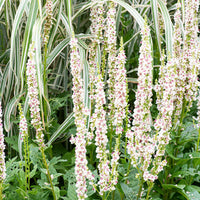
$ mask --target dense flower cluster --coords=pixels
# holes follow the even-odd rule
[[[109,190],[110,186],[109,180],[110,176],[110,170],[108,158],[107,159],[109,153],[106,147],[107,147],[108,139],[106,134],[107,134],[106,113],[103,107],[106,102],[105,97],[104,86],[104,82],[102,81],[102,77],[100,73],[96,79],[95,85],[96,87],[94,99],[95,99],[95,109],[94,113],[91,118],[91,131],[96,133],[95,141],[97,157],[99,160],[99,164],[98,166],[100,179],[98,183],[98,184],[100,188],[100,193],[102,196],[104,191],[105,192]]]
[[[24,139],[28,134],[27,120],[26,119],[23,113],[22,108],[20,103],[18,107],[19,107],[20,114],[20,118],[19,129],[20,129],[19,133],[21,136],[21,140],[25,140]]]
[[[45,3],[46,13],[46,23],[44,25],[44,43],[47,44],[49,39],[49,33],[51,28],[52,22],[53,8],[53,4],[52,0],[47,0],[46,5]]]
[[[143,173],[143,177],[145,181],[149,180],[153,181],[158,177],[149,173],[148,169],[151,163],[152,155],[155,151],[156,145],[152,138],[150,137],[151,125],[151,121],[150,108],[152,104],[151,102],[152,92],[152,61],[150,41],[150,32],[149,28],[145,22],[144,28],[142,31],[142,45],[140,48],[140,52],[138,72],[138,87],[136,95],[135,106],[133,117],[133,124],[132,131],[129,130],[126,135],[128,137],[129,141],[127,148],[131,158],[131,163],[135,166],[141,166],[140,169]]]
[[[77,128],[76,138],[72,137],[71,140],[72,143],[75,143],[76,147],[75,148],[76,159],[75,163],[76,185],[77,191],[76,189],[77,195],[79,200],[87,198],[87,193],[86,195],[87,190],[86,179],[88,179],[92,181],[94,178],[91,172],[88,168],[87,165],[88,162],[86,158],[86,132],[87,134],[86,125],[86,117],[89,113],[90,111],[86,108],[84,106],[84,98],[83,81],[81,76],[82,66],[80,62],[80,58],[79,54],[78,49],[77,39],[73,36],[70,43],[71,47],[71,55],[70,53],[71,61],[71,72],[73,76],[73,97],[72,95],[74,107],[73,112],[74,110],[75,124]]]
[[[186,0],[185,3],[185,22],[184,39],[184,43],[182,59],[182,68],[187,70],[186,71],[186,80],[185,95],[185,99],[187,102],[188,110],[192,105],[192,101],[196,99],[198,83],[197,78],[199,62],[198,53],[198,39],[197,35],[198,31],[198,23],[197,14],[199,6],[199,1],[197,0]]]
[[[100,44],[100,43],[103,39],[102,32],[104,24],[103,25],[104,21],[104,15],[103,17],[104,12],[104,8],[103,7],[104,1],[100,0],[101,1],[93,0],[92,1],[93,3],[97,3],[97,5],[93,6],[90,11],[91,11],[90,14],[91,25],[90,27],[91,33],[94,38],[93,37],[93,42],[96,43]]]
[[[125,119],[126,115],[126,109],[127,103],[126,98],[127,100],[127,95],[126,84],[127,86],[126,80],[126,76],[125,61],[126,57],[123,49],[123,45],[121,41],[121,45],[120,52],[117,58],[116,65],[116,73],[114,89],[114,94],[115,98],[114,103],[115,111],[114,116],[114,120],[113,125],[117,126],[116,127],[116,133],[117,135],[122,133],[123,129],[123,120]]]
[[[97,70],[98,57],[97,59],[98,51],[98,47],[100,44],[103,38],[102,34],[104,19],[103,13],[104,15],[103,1],[98,1],[94,0],[91,2],[96,3],[97,3],[97,5],[91,8],[90,18],[91,22],[91,28],[90,26],[91,33],[93,37],[91,45],[89,51],[89,69],[90,87],[90,98],[92,106],[94,102],[95,89],[95,85],[96,81],[95,82]],[[89,139],[92,139],[93,137],[93,133],[91,130],[89,137]]]
[[[109,68],[108,70],[109,78],[108,82],[109,88],[109,97],[108,97],[110,101],[109,108],[111,110],[110,114],[110,118],[112,119],[114,114],[114,102],[115,100],[114,91],[116,67],[115,63],[116,61],[116,44],[117,40],[116,33],[116,5],[112,2],[110,2],[109,7],[107,14],[105,30],[105,44],[107,49],[106,49],[108,53],[108,64]]]
[[[3,131],[2,116],[2,111],[1,100],[0,103],[0,182],[1,184],[4,180],[6,176],[6,171],[5,160],[5,156],[4,149],[5,151],[4,136]]]
[[[40,147],[44,149],[45,145],[44,143],[44,139],[43,128],[40,113],[40,105],[38,93],[38,89],[37,76],[36,70],[35,57],[34,59],[35,54],[34,43],[32,43],[30,47],[28,55],[29,55],[29,60],[28,58],[26,73],[27,77],[28,91],[29,100],[28,102],[30,107],[31,117],[31,123],[35,129],[36,131],[36,139]]]
[[[159,82],[160,83],[155,86],[155,90],[157,94],[158,97],[159,95],[159,102],[156,103],[160,106],[158,106],[159,114],[155,122],[154,126],[157,132],[154,138],[154,142],[156,143],[156,152],[154,156],[153,167],[151,171],[154,176],[157,176],[159,172],[163,170],[163,168],[166,164],[166,160],[162,160],[163,155],[164,157],[165,149],[166,145],[169,143],[170,139],[170,132],[169,132],[172,126],[172,117],[174,109],[174,98],[176,94],[176,64],[175,60],[171,59],[172,60],[168,61],[167,65],[162,65],[160,69],[160,75]]]
[[[181,16],[180,7],[181,7],[180,3],[177,3],[177,11],[175,12],[174,19],[175,23],[174,28],[173,47],[174,45],[172,56],[173,59],[176,64],[176,68],[175,72],[176,76],[176,95],[174,101],[174,111],[173,122],[175,126],[180,118],[182,110],[184,93],[185,83],[186,75],[186,71],[182,67],[181,63],[182,47],[183,42],[182,38],[181,29]]]
[[[117,172],[118,163],[120,156],[119,158],[120,153],[119,151],[120,139],[120,135],[116,140],[115,148],[113,153],[112,154],[111,165],[111,169],[110,184],[111,182],[110,187],[110,191],[115,190],[115,186],[118,182],[118,170]]]

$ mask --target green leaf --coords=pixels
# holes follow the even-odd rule
[[[167,56],[172,55],[173,45],[173,40],[172,42],[173,34],[173,27],[170,17],[169,13],[166,6],[162,0],[157,0],[161,10],[164,21],[165,27],[165,35],[167,50]]]
[[[127,200],[133,200],[133,197],[137,195],[134,195],[139,191],[133,191],[132,188],[130,188],[127,184],[123,183],[120,183],[122,189],[125,195]]]
[[[13,65],[15,57],[15,48],[16,44],[15,43],[15,39],[19,26],[20,23],[23,15],[24,13],[25,8],[27,5],[28,1],[26,0],[21,0],[20,3],[20,4],[17,10],[14,20],[12,27],[11,40],[11,44],[10,61],[10,65],[11,67],[9,68],[13,68]]]
[[[142,30],[144,26],[144,20],[140,14],[139,15],[138,11],[128,4],[123,1],[119,0],[111,0],[114,2],[122,6],[123,7],[132,15],[139,25]]]
[[[12,113],[14,109],[17,105],[20,100],[20,99],[23,94],[20,94],[18,95],[13,98],[12,99],[7,105],[5,110],[4,119],[4,127],[7,132],[9,132],[10,128],[11,128],[11,124],[12,124],[10,120],[11,116]]]
[[[169,157],[170,157],[175,160],[180,160],[180,158],[175,157],[173,154],[173,152],[174,150],[172,145],[167,145],[166,147],[166,151]]]
[[[4,4],[5,0],[0,0],[0,13],[1,11],[1,10]]]
[[[161,48],[160,33],[159,25],[158,21],[159,23],[158,19],[159,19],[158,13],[157,0],[151,0],[152,13],[153,17],[153,18],[155,29],[157,40],[159,50],[160,56],[162,52],[161,53]]]
[[[38,10],[38,6],[37,1],[31,1],[30,7],[28,15],[28,19],[27,19],[25,31],[24,35],[24,39],[22,45],[22,52],[20,68],[21,72],[21,91],[23,90],[24,78],[24,71],[26,64],[29,48],[29,47],[31,40],[32,33],[33,27],[34,24],[36,19]]]
[[[62,134],[64,133],[62,132],[65,132],[67,128],[68,128],[72,125],[74,121],[73,117],[73,113],[71,113],[59,127],[51,137],[48,142],[47,145],[48,146],[50,146],[52,143],[53,142]],[[69,134],[68,132],[67,137],[70,137],[70,133]]]
[[[60,197],[60,191],[59,187],[54,186],[54,190],[56,197],[56,199],[59,199]]]
[[[70,40],[71,39],[67,38],[65,39],[57,45],[49,55],[49,57],[47,59],[47,67],[51,66],[50,65],[60,53],[65,47],[69,45]]]
[[[164,184],[161,186],[165,189],[174,190],[181,194],[183,196],[188,200],[190,200],[188,196],[185,192],[184,190],[185,186],[186,185],[176,185],[168,184]]]
[[[70,184],[69,182],[68,187],[67,194],[69,198],[69,200],[78,200],[76,193],[76,188],[75,184]]]

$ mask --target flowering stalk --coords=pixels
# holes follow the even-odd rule
[[[177,11],[175,13],[174,17],[175,23],[174,28],[173,47],[174,45],[172,56],[173,59],[176,63],[176,67],[175,74],[177,75],[176,80],[176,95],[174,101],[174,105],[173,122],[176,128],[177,123],[180,119],[182,109],[183,105],[183,101],[185,84],[186,75],[186,71],[182,68],[180,60],[182,53],[182,47],[181,47],[183,43],[182,39],[181,28],[180,21],[181,23],[181,14],[180,10],[181,4],[178,2],[176,6],[177,7]]]
[[[155,157],[153,163],[153,168],[151,169],[151,173],[156,177],[166,164],[166,160],[161,160],[164,155],[166,146],[169,142],[170,138],[170,130],[172,126],[172,116],[174,109],[174,98],[176,94],[176,64],[175,60],[171,59],[167,64],[168,65],[164,66],[160,69],[160,73],[159,84],[155,86],[155,90],[158,96],[162,96],[159,102],[159,108],[158,106],[159,114],[154,125],[155,128],[157,133],[154,137],[154,141],[156,144],[156,150]]]
[[[52,0],[47,0],[45,5],[46,13],[46,21],[44,25],[44,34],[43,38],[44,44],[44,57],[43,76],[44,90],[44,94],[45,98],[43,99],[44,111],[44,119],[47,124],[48,121],[48,108],[46,100],[46,98],[48,98],[47,78],[46,70],[47,66],[47,46],[49,39],[49,35],[52,24],[53,8],[53,4]],[[45,122],[43,125],[45,130]],[[49,137],[49,133],[47,136]]]
[[[34,42],[33,42],[30,47],[28,55],[29,55],[29,60],[28,58],[26,73],[27,77],[28,91],[29,100],[28,102],[30,107],[31,117],[31,123],[35,129],[36,131],[36,140],[39,146],[39,148],[42,154],[43,162],[47,171],[47,177],[50,183],[54,200],[56,200],[56,196],[55,193],[54,188],[49,170],[44,151],[45,150],[44,137],[42,124],[40,114],[40,104],[38,94],[38,87],[36,69],[34,56],[35,56]]]
[[[187,75],[186,80],[185,95],[184,95],[186,103],[187,109],[188,111],[192,105],[192,102],[196,99],[198,83],[197,77],[198,73],[198,65],[199,61],[198,54],[198,35],[197,37],[198,29],[198,23],[197,14],[199,5],[199,1],[197,0],[186,0],[185,3],[185,22],[184,39],[184,43],[182,60],[183,66],[186,70]]]
[[[117,56],[115,70],[116,68],[116,75],[115,80],[116,82],[114,86],[114,98],[115,96],[114,105],[114,109],[115,107],[114,113],[113,124],[115,127],[115,132],[118,137],[116,140],[116,143],[114,151],[112,155],[111,164],[112,171],[111,176],[111,190],[114,190],[116,185],[118,181],[118,174],[117,169],[119,157],[119,151],[120,139],[123,131],[123,127],[124,121],[126,117],[127,97],[127,86],[126,77],[125,60],[126,58],[123,47],[123,41],[121,37],[121,44],[119,55]]]
[[[70,46],[71,44],[71,55],[70,53],[71,61],[71,72],[73,76],[73,95],[72,95],[74,107],[73,110],[74,111],[75,123],[77,130],[76,137],[72,137],[71,139],[71,143],[75,143],[76,147],[75,148],[75,152],[76,156],[75,160],[76,188],[76,190],[78,198],[80,200],[87,198],[87,193],[86,195],[87,189],[86,181],[88,178],[91,182],[94,178],[91,172],[88,168],[87,165],[88,162],[86,158],[86,136],[87,132],[86,128],[86,124],[87,114],[88,116],[90,111],[86,108],[84,106],[84,98],[83,81],[81,75],[82,67],[80,61],[80,56],[79,56],[77,40],[73,35],[71,39]]]
[[[198,29],[198,24],[197,13],[199,5],[199,1],[197,0],[186,0],[185,3],[185,24],[184,37],[182,54],[181,61],[181,69],[179,73],[179,75],[180,79],[183,78],[180,82],[182,87],[181,86],[182,91],[178,93],[181,94],[183,101],[181,113],[179,122],[178,132],[176,142],[177,143],[179,142],[179,138],[181,133],[181,127],[183,120],[184,117],[191,107],[194,100],[196,100],[198,84],[198,77],[197,79],[199,64],[198,51],[198,39],[197,35]],[[177,155],[178,151],[176,151],[175,156]],[[181,77],[180,76],[181,74],[183,76]]]
[[[99,68],[99,72],[98,77],[96,77],[95,85],[96,87],[94,99],[95,99],[95,109],[94,113],[91,118],[91,131],[94,132],[94,130],[96,135],[95,140],[96,150],[97,156],[96,156],[99,160],[98,168],[99,170],[99,176],[100,176],[98,184],[100,188],[100,195],[103,196],[105,192],[109,190],[110,186],[109,177],[110,179],[110,170],[108,158],[108,151],[106,147],[107,147],[108,139],[106,134],[107,134],[106,113],[104,109],[104,104],[106,103],[105,96],[104,87],[104,83],[102,79],[102,76]]]
[[[25,189],[26,191],[30,189],[30,151],[28,141],[28,132],[27,121],[23,113],[22,108],[20,102],[18,106],[20,113],[20,120],[19,127],[20,131],[19,134],[21,135],[21,139],[22,139],[24,143],[23,147],[24,145],[24,151],[25,167],[25,178],[26,180],[25,185]]]
[[[4,149],[5,151],[4,136],[3,131],[2,116],[2,111],[1,100],[0,103],[0,200],[4,199],[3,198],[3,193],[2,195],[3,189],[3,181],[5,180],[6,174],[5,160],[5,156]]]
[[[127,148],[130,155],[132,165],[137,168],[139,173],[137,176],[140,177],[141,182],[141,186],[138,195],[138,199],[141,194],[143,181],[153,181],[158,177],[149,173],[148,169],[150,165],[151,161],[152,155],[155,151],[156,144],[150,136],[151,126],[151,119],[150,108],[152,104],[151,102],[152,92],[152,61],[150,39],[150,31],[146,21],[145,20],[144,28],[142,31],[142,45],[140,48],[140,52],[138,72],[138,88],[136,94],[135,107],[133,117],[133,123],[132,132],[130,129],[127,133],[126,136],[129,142]]]
[[[52,23],[53,9],[53,4],[52,0],[47,0],[46,5],[45,3],[46,15],[46,21],[44,25],[44,37],[43,35],[44,44],[47,45],[49,38],[49,34],[51,27]]]
[[[116,6],[113,2],[109,2],[109,9],[107,13],[106,24],[107,22],[106,27],[105,34],[107,49],[106,49],[108,53],[108,64],[109,68],[108,70],[109,78],[108,83],[109,89],[108,93],[110,102],[108,107],[110,111],[110,122],[111,132],[112,130],[112,119],[114,115],[114,108],[115,110],[114,103],[115,99],[114,94],[115,78],[116,68],[115,61],[116,63],[116,44],[117,40],[116,35],[116,19],[115,21],[116,13]]]
[[[98,51],[98,46],[100,49],[100,44],[102,41],[102,34],[104,18],[103,15],[104,14],[103,1],[99,1],[97,5],[92,7],[91,8],[90,18],[91,22],[92,22],[90,27],[91,33],[93,36],[92,42],[89,51],[89,65],[90,65],[89,69],[90,87],[90,92],[91,108],[93,108],[95,92],[96,74],[98,70],[97,67],[97,63],[98,57],[97,59]],[[87,139],[91,140],[94,136],[92,130],[89,134],[89,138]],[[96,0],[91,1],[94,2],[96,2]]]

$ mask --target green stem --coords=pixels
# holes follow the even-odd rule
[[[55,193],[54,188],[51,177],[48,166],[46,159],[45,152],[44,154],[44,150],[41,146],[42,159],[43,157],[43,162],[47,171],[47,179],[49,179],[50,185],[51,187],[54,200],[57,200]]]
[[[183,100],[182,113],[181,111],[180,123],[178,129],[178,133],[176,139],[176,144],[178,145],[181,134],[181,129],[183,122],[183,120],[187,112],[186,109],[186,102],[187,101]],[[175,153],[175,157],[177,157],[178,152],[178,148]]]
[[[45,44],[44,57],[44,63],[43,74],[44,90],[44,94],[46,98],[48,97],[48,93],[47,82],[47,76],[46,72],[47,64],[47,44]],[[46,123],[48,119],[47,106],[45,100],[44,101],[44,117]]]
[[[198,152],[200,139],[200,127],[198,131],[199,133],[197,143],[196,147],[197,145],[196,149],[196,152]]]
[[[3,182],[0,182],[0,200],[3,200]]]
[[[115,189],[112,193],[112,200],[115,200]]]
[[[147,200],[149,199],[149,195],[151,191],[154,184],[155,183],[150,182],[150,184],[148,184],[148,189],[146,199]]]
[[[140,182],[140,186],[139,191],[137,196],[137,200],[139,200],[139,198],[140,198],[143,186],[143,181],[144,183],[143,177],[141,177]]]
[[[106,200],[106,196],[104,191],[102,198],[102,200]]]

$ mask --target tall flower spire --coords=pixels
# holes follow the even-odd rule
[[[183,51],[182,62],[182,66],[186,71],[186,80],[185,95],[185,99],[187,103],[187,110],[188,108],[189,110],[192,105],[192,101],[196,99],[198,83],[197,79],[198,69],[199,58],[198,57],[198,35],[197,37],[198,29],[198,23],[197,14],[199,6],[199,0],[186,0],[185,3],[185,23]]]
[[[47,0],[45,5],[46,11],[46,23],[44,25],[44,40],[45,46],[48,42],[49,38],[49,33],[51,28],[52,22],[53,8],[53,4],[52,0]]]
[[[155,151],[156,144],[150,136],[151,126],[151,119],[150,108],[152,104],[151,102],[152,92],[152,60],[150,40],[150,31],[146,21],[144,27],[142,31],[142,45],[140,48],[140,52],[138,72],[138,86],[136,94],[136,99],[134,104],[135,106],[133,117],[133,124],[132,131],[134,132],[128,131],[127,136],[129,139],[128,147],[127,148],[129,153],[131,157],[131,161],[134,166],[141,166],[140,169],[143,175],[143,179],[146,181],[149,180],[153,181],[158,177],[153,175],[148,171],[151,161],[152,155]]]
[[[43,128],[40,113],[40,103],[38,93],[38,87],[36,69],[35,59],[34,57],[35,55],[34,42],[33,42],[30,47],[28,55],[29,55],[29,58],[27,64],[27,68],[26,73],[27,77],[28,91],[29,100],[28,102],[30,107],[31,117],[31,124],[32,124],[36,131],[36,136],[37,144],[38,142],[40,148],[43,149],[45,148],[44,139]]]
[[[71,61],[71,71],[73,78],[73,97],[72,95],[73,100],[74,108],[73,108],[75,120],[75,124],[77,129],[76,136],[71,138],[71,142],[76,144],[75,151],[76,156],[75,160],[75,164],[76,184],[76,190],[78,198],[80,200],[87,198],[87,193],[86,195],[87,190],[86,179],[88,179],[92,181],[94,179],[90,170],[88,169],[87,164],[88,162],[86,158],[86,132],[87,134],[86,125],[86,117],[89,113],[90,111],[84,107],[84,98],[83,81],[81,76],[82,66],[80,60],[80,56],[79,56],[77,40],[73,35],[71,39],[70,46],[71,44],[71,55],[70,53]]]
[[[116,60],[116,45],[117,41],[116,30],[116,6],[114,2],[109,2],[109,6],[107,14],[106,22],[105,37],[105,41],[106,49],[108,53],[108,65],[109,67],[108,72],[109,76],[108,85],[109,86],[108,97],[110,101],[109,105],[110,113],[110,119],[112,119],[114,115],[114,100],[115,102],[114,91],[115,80],[116,66],[115,64]],[[111,121],[110,123],[112,127],[112,120],[110,120]]]
[[[177,10],[174,15],[174,22],[175,20],[174,31],[173,44],[174,48],[173,49],[172,58],[176,64],[176,68],[175,72],[176,76],[176,95],[174,98],[174,105],[173,122],[175,126],[180,118],[182,110],[184,93],[185,83],[186,75],[186,71],[182,67],[180,59],[182,55],[182,45],[183,43],[181,31],[181,13],[180,9],[181,5],[179,1],[176,6],[177,8]]]
[[[96,134],[95,141],[97,157],[99,160],[98,168],[99,170],[99,176],[100,176],[98,184],[100,188],[100,194],[103,195],[103,193],[109,190],[110,186],[109,177],[110,179],[110,170],[108,158],[108,152],[107,147],[108,139],[106,134],[107,134],[106,113],[104,109],[104,105],[106,102],[104,88],[104,83],[102,79],[102,76],[99,69],[98,77],[97,75],[96,79],[95,84],[96,87],[94,99],[95,99],[95,110],[92,116],[91,121],[91,131],[94,132],[95,130],[95,136]]]

